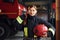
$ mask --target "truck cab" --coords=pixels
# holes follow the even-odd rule
[[[20,4],[21,0],[0,0],[0,40],[2,40],[7,37],[9,37],[12,33],[12,36],[15,32],[16,33],[15,27],[12,25],[13,20],[18,16],[19,16],[23,13],[21,12],[24,11],[26,9],[25,6],[24,7],[21,3]]]
[[[21,15],[22,9],[23,11],[25,7],[21,4],[20,5],[20,1],[18,0],[0,0],[0,16],[2,14],[6,14],[9,18],[15,18],[19,15]],[[15,17],[13,17],[13,16],[14,16]]]

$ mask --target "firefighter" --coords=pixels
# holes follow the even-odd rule
[[[49,23],[48,22],[39,18],[36,15],[37,14],[37,7],[35,5],[32,5],[28,7],[27,16],[25,15],[25,13],[22,13],[22,15],[21,16],[19,16],[16,18],[15,24],[17,26],[17,29],[22,30],[24,31],[25,30],[25,32],[24,32],[25,34],[24,35],[25,35],[25,37],[33,38],[34,37],[34,33],[33,30],[37,24],[38,25],[38,24],[43,24],[48,27],[48,30],[49,32],[47,33],[48,36],[54,36],[55,33],[55,28]],[[26,31],[27,29],[28,31]],[[26,32],[26,33],[25,32]],[[51,34],[51,35],[50,35]]]

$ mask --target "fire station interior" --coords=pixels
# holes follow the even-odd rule
[[[36,5],[37,7],[37,12],[38,10],[37,15],[38,17],[43,19],[44,20],[48,21],[49,22],[55,27],[55,0],[29,0],[31,1],[28,0],[23,2],[26,4],[24,4],[25,6]]]
[[[55,26],[55,8],[54,7],[55,7],[55,4],[54,4],[55,3],[55,0],[18,0],[20,4],[24,5],[26,7],[30,6],[30,5],[36,5],[37,6],[37,10],[38,12],[37,12],[37,15],[39,18],[42,18],[43,20],[45,20],[49,22],[56,28]],[[16,36],[19,36],[20,35],[20,36],[23,36],[23,32],[22,31],[17,33]],[[22,37],[20,38],[20,37],[18,37],[18,38],[17,37],[14,37],[15,38],[14,40],[17,40],[17,39],[23,40],[23,38]],[[11,40],[11,38],[14,39],[11,37],[11,38],[7,38],[7,40]],[[55,40],[55,36],[53,40]],[[17,39],[16,38],[17,38]],[[6,39],[5,40],[6,40]]]

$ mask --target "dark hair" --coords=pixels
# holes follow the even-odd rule
[[[27,8],[29,9],[33,7],[36,9],[38,8],[34,5],[31,5]]]

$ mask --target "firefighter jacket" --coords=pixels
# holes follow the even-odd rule
[[[37,17],[37,16],[30,16],[30,15],[27,15],[26,24],[24,26],[23,23],[25,18],[25,15],[19,16],[16,18],[16,21],[15,21],[16,24],[15,25],[17,25],[17,29],[22,30],[24,31],[25,30],[25,32],[27,32],[27,33],[25,33],[25,36],[32,37],[34,36],[33,29],[35,26],[39,24],[45,24],[48,27],[49,30],[54,35],[55,34],[55,28],[49,23],[47,21],[45,21]],[[28,27],[24,29],[24,27]],[[28,30],[28,31],[26,31],[26,30]],[[27,28],[29,28],[27,29]],[[50,34],[49,35],[50,35]]]

